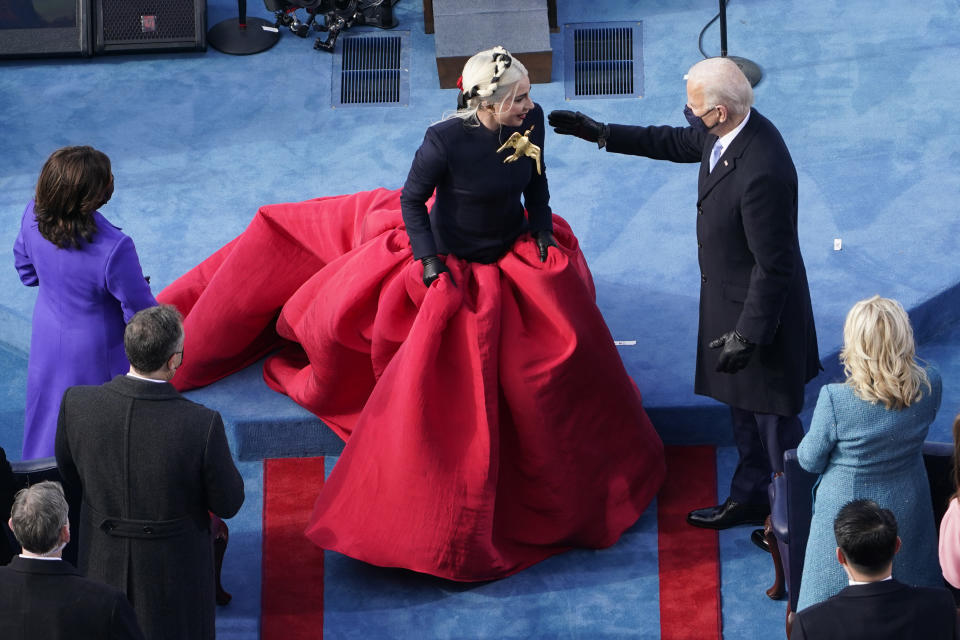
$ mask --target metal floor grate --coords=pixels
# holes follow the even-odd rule
[[[564,70],[565,98],[642,97],[643,90],[642,53],[642,22],[608,22],[604,23],[582,23],[565,25]]]
[[[406,105],[409,100],[409,32],[396,32],[388,35],[374,34],[360,34],[340,38],[340,45],[335,56],[335,70],[333,75],[332,106],[367,106]]]

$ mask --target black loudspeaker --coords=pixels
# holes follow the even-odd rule
[[[45,56],[88,56],[92,54],[91,27],[89,0],[0,0],[0,58],[40,57]]]
[[[95,34],[94,51],[98,53],[122,53],[170,51],[201,51],[206,49],[206,0],[92,0],[94,11],[94,30]]]

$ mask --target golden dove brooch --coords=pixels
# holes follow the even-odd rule
[[[514,149],[514,153],[503,160],[504,164],[514,162],[521,157],[526,156],[532,158],[536,163],[536,168],[538,175],[542,175],[541,166],[541,148],[530,141],[529,136],[535,126],[535,124],[522,135],[518,132],[514,132],[498,149],[497,154],[510,148]]]

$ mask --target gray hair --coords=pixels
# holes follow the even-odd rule
[[[55,550],[60,540],[60,531],[68,522],[68,505],[62,488],[59,482],[43,481],[17,492],[11,511],[11,522],[14,535],[24,550],[36,554],[45,554]]]
[[[129,362],[136,371],[147,373],[159,370],[175,352],[183,334],[182,320],[179,311],[171,305],[158,305],[140,311],[132,317],[124,331],[124,347]]]
[[[727,57],[715,57],[703,60],[692,66],[688,72],[687,81],[690,86],[700,86],[705,104],[709,106],[724,105],[733,116],[744,116],[749,112],[754,100],[753,91],[749,81],[737,65]]]
[[[465,64],[462,74],[462,84],[467,106],[458,110],[444,118],[456,117],[466,120],[476,119],[477,110],[483,105],[498,105],[513,98],[516,92],[516,85],[522,79],[528,77],[528,71],[522,63],[500,45],[473,55]]]

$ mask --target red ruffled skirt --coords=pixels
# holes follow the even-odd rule
[[[596,304],[592,278],[570,227],[555,215],[554,230],[559,247],[541,264],[534,241],[526,234],[495,264],[478,264],[447,256],[449,271],[426,289],[402,224],[398,191],[383,190],[262,207],[245,232],[164,290],[158,300],[178,306],[185,316],[185,359],[173,382],[180,390],[209,384],[279,348],[267,361],[263,372],[268,385],[312,411],[347,442],[315,505],[306,535],[318,545],[379,566],[402,567],[454,580],[473,581],[504,577],[571,547],[606,548],[637,520],[661,486],[665,470],[663,447],[642,406],[640,393],[626,371]]]

